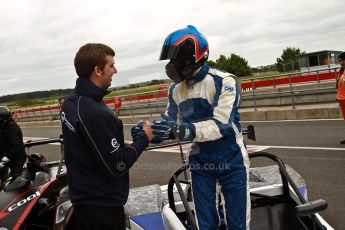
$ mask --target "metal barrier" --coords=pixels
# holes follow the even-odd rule
[[[330,68],[298,72],[292,72],[281,74],[268,76],[256,77],[247,78],[245,82],[242,83],[242,89],[250,88],[265,87],[271,87],[276,88],[277,85],[282,85],[292,83],[298,83],[315,81],[319,83],[322,80],[335,79],[337,75],[339,67],[334,67]]]
[[[336,102],[335,97],[336,92],[335,85],[333,82],[325,86],[321,86],[321,81],[336,79],[339,67],[332,67],[334,68],[329,68],[311,71],[297,72],[277,75],[269,76],[273,79],[265,80],[268,77],[249,78],[250,87],[244,89],[248,92],[243,92],[241,107],[253,107],[255,111],[259,107],[282,106],[287,105],[291,105],[294,110],[298,104],[327,103],[332,102]],[[309,86],[299,87],[304,83],[309,83],[311,82],[316,82],[316,88],[308,89]],[[271,92],[261,92],[257,88],[266,89],[272,88]],[[279,99],[281,103],[273,103],[272,98]],[[252,101],[251,104],[243,105],[244,100]],[[264,98],[268,103],[257,103],[261,100],[262,102]],[[285,90],[282,88],[277,89],[278,85],[285,87]],[[270,82],[273,82],[268,86],[264,85]],[[249,84],[246,83],[241,86],[249,86]],[[313,94],[318,96],[317,97],[311,98]]]
[[[44,121],[48,121],[59,120],[59,114],[60,108],[57,106],[49,106],[47,107],[36,107],[24,109],[16,110],[14,110],[15,116],[15,120],[19,122],[25,122]]]
[[[240,108],[252,108],[255,110],[260,107],[282,106],[291,105],[294,110],[297,104],[325,103],[330,102],[335,102],[335,93],[336,93],[334,81],[337,75],[338,67],[312,71],[288,73],[266,77],[262,77],[250,78],[241,83],[242,88],[241,103]],[[168,90],[160,90],[142,93],[130,94],[103,99],[112,111],[120,116],[128,116],[132,117],[143,116],[154,116],[158,115],[166,110]],[[48,121],[59,120],[59,115],[60,107],[56,105],[45,107],[38,107],[16,110],[14,112],[20,115],[15,119],[20,122],[35,121]],[[330,82],[325,80],[333,80]]]

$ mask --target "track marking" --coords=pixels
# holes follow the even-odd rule
[[[180,149],[179,145],[175,145],[177,146],[173,146],[164,148],[155,149],[151,150],[148,151],[162,152],[179,153],[180,153]],[[248,153],[260,151],[262,151],[270,147],[266,146],[250,145],[247,145],[247,149]],[[192,144],[184,144],[186,145],[182,145],[183,152],[186,153],[188,152],[191,147]]]
[[[307,122],[324,121],[340,121],[344,119],[342,118],[328,118],[326,119],[309,119],[291,120],[266,120],[262,121],[258,120],[257,121],[253,120],[241,120],[240,123],[250,124],[251,123],[268,123],[291,122]],[[133,126],[137,124],[135,124],[124,124],[124,126]]]
[[[306,157],[290,156],[281,156],[282,158],[287,159],[296,159],[311,160],[316,160],[331,161],[345,161],[345,159],[337,158],[331,158],[315,157]]]
[[[24,143],[28,141],[32,141],[43,140],[45,140],[49,138],[37,137],[23,137],[23,139]]]
[[[250,123],[271,123],[288,122],[305,122],[322,121],[340,121],[344,119],[342,118],[329,118],[325,119],[309,119],[293,120],[272,120],[266,121],[268,120],[262,121],[253,121],[251,120],[247,121],[241,120],[241,123]]]
[[[272,148],[279,149],[296,149],[311,150],[315,150],[344,151],[345,153],[345,148],[341,148],[321,147],[314,147],[294,146],[277,146],[257,145],[247,145],[247,149],[249,153],[254,152],[261,151]],[[179,145],[175,145],[177,146],[173,146],[169,147],[150,150],[149,151],[165,152],[178,153],[180,152],[180,148]],[[23,137],[23,141],[25,142],[30,140],[32,141],[49,139],[50,138],[36,137]],[[182,145],[183,152],[186,153],[188,152],[192,144],[184,144],[186,145]],[[50,143],[53,145],[61,145],[58,143]],[[130,142],[131,144],[131,141],[127,141]]]
[[[314,150],[320,150],[339,151],[344,151],[345,153],[345,148],[339,148],[319,147],[312,147],[292,146],[275,146],[257,145],[247,145],[248,154],[249,153],[261,151],[272,148],[281,149],[295,149]],[[150,150],[150,151],[163,152],[179,153],[180,152],[180,148],[177,144],[177,146],[168,147],[164,148]],[[191,144],[185,144],[187,145],[182,145],[183,152],[186,153],[188,152],[191,146]]]
[[[295,146],[266,146],[262,145],[260,146],[269,148],[286,149],[296,149],[313,150],[322,150],[339,151],[344,151],[345,153],[345,148],[338,148],[322,147],[311,147]]]
[[[23,137],[23,141],[24,143],[28,141],[33,141],[46,140],[50,138],[38,137]],[[60,145],[60,143],[48,143],[51,145]]]

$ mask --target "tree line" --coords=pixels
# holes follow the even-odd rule
[[[298,63],[299,55],[303,53],[298,49],[300,48],[288,47],[282,51],[282,55],[276,59],[278,61],[274,64],[263,66],[255,67],[253,68],[248,65],[248,61],[244,58],[235,54],[231,54],[228,58],[224,55],[220,55],[220,57],[215,61],[211,60],[207,61],[207,64],[212,67],[218,68],[228,72],[234,74],[239,77],[250,76],[255,72],[260,72],[275,71],[284,72],[288,70],[297,70],[300,68]],[[288,69],[289,65],[292,65],[292,68]]]
[[[56,100],[61,97],[64,97],[68,95],[73,89],[56,89],[58,90],[40,91],[30,92],[26,93],[14,94],[10,95],[0,96],[0,103],[16,102],[14,103],[20,106],[27,106],[32,104],[32,100],[39,99],[49,98],[52,99],[56,98]],[[168,82],[170,80],[157,80],[155,79],[153,80],[141,83],[131,84],[123,86],[113,87],[108,90],[112,91],[128,89],[137,88],[143,86],[155,85]]]
[[[56,97],[57,98],[62,97],[69,94],[72,90],[73,89],[55,89],[57,90],[41,91],[30,92],[24,93],[7,95],[3,96],[0,97],[0,103],[12,102],[16,101],[18,105],[24,105],[22,104],[28,105],[29,101],[35,99],[39,99]]]

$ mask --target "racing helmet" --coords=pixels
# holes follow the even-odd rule
[[[0,106],[0,124],[4,124],[5,123],[12,118],[12,113],[10,109],[8,107],[4,106]]]
[[[163,44],[159,60],[163,60],[170,59],[169,63],[165,66],[166,72],[168,77],[176,83],[181,82],[187,78],[191,78],[195,70],[196,70],[206,62],[208,57],[209,51],[208,43],[205,37],[192,25],[188,25],[187,27],[176,31],[168,35]]]
[[[338,59],[339,61],[344,60],[345,60],[345,52],[341,52],[338,57]]]

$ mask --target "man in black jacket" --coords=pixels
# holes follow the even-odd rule
[[[81,47],[75,56],[74,63],[76,72],[79,77],[76,82],[76,86],[73,92],[66,98],[60,113],[64,143],[64,151],[67,170],[70,196],[74,209],[74,213],[67,227],[69,229],[125,229],[125,216],[123,206],[127,201],[129,190],[129,175],[128,171],[148,145],[153,137],[151,127],[146,125],[137,129],[133,129],[136,133],[132,144],[125,143],[122,123],[106,105],[103,101],[103,97],[110,92],[106,90],[111,84],[112,77],[117,71],[114,65],[114,51],[104,44],[90,43]]]
[[[26,155],[23,142],[22,132],[20,128],[17,124],[12,118],[12,113],[8,108],[4,106],[0,106],[0,160],[5,156],[10,160],[8,164],[10,168],[11,172],[11,178],[1,178],[4,179],[9,179],[13,180],[21,175],[23,166],[26,160]]]

